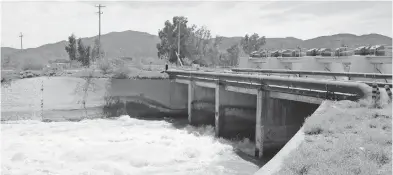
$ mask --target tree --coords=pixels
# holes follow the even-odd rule
[[[259,37],[259,35],[255,33],[254,34],[250,36],[247,33],[243,39],[242,37],[241,43],[240,43],[244,52],[247,54],[249,54],[254,51],[258,51],[262,46],[266,44],[266,40],[264,36],[263,37]]]
[[[172,63],[177,62],[177,57],[175,53],[178,51],[178,47],[179,21],[180,23],[180,57],[183,61],[186,58],[192,62],[197,63],[213,65],[220,63],[220,57],[219,46],[223,38],[219,36],[213,39],[210,30],[205,27],[206,26],[199,27],[195,25],[187,26],[188,22],[188,18],[181,16],[174,16],[171,23],[168,19],[165,23],[164,27],[158,31],[158,35],[160,39],[160,43],[157,44],[156,47],[158,51],[157,56],[161,59],[166,59]]]
[[[228,55],[229,64],[230,66],[234,66],[238,65],[238,61],[240,49],[238,44],[235,44],[233,45],[229,48],[227,49]]]
[[[185,42],[188,37],[188,32],[187,25],[188,19],[182,16],[175,16],[174,18],[173,16],[172,24],[168,19],[165,23],[165,24],[164,28],[159,30],[158,35],[161,41],[161,42],[157,44],[158,56],[160,59],[164,58],[168,59],[171,63],[177,62],[177,57],[175,53],[177,52],[178,48],[178,44],[179,22],[180,24],[180,58],[184,58],[185,56]]]
[[[213,65],[221,65],[221,59],[223,55],[222,54],[219,48],[221,43],[223,39],[224,38],[220,36],[216,36],[212,41],[212,39],[208,39],[210,40],[210,43],[207,43],[209,44],[204,47],[207,48],[207,52],[205,53],[204,53],[203,57]]]
[[[219,47],[221,45],[223,38],[222,36],[216,35],[215,39],[214,40],[214,45],[215,47]]]
[[[65,48],[65,49],[69,56],[69,58],[72,62],[72,60],[77,60],[77,51],[76,38],[74,34],[72,34],[72,35],[68,37],[68,44]]]
[[[94,43],[94,45],[91,52],[91,61],[94,62],[98,59],[101,58],[102,58],[102,57],[104,53],[104,49],[103,51],[102,46],[97,38],[96,40],[95,38]]]
[[[84,66],[90,66],[90,46],[84,46],[84,45],[81,38],[79,38],[78,41],[78,45],[77,49],[78,53],[78,61]]]

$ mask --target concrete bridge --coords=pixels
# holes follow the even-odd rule
[[[270,69],[282,69],[287,70],[310,71],[318,71],[341,72],[373,73],[386,74],[392,74],[392,56],[365,56],[354,55],[350,56],[331,57],[319,56],[313,56],[291,57],[265,57],[261,58],[241,57],[239,61],[239,68],[247,68]]]
[[[255,141],[256,145],[255,152],[255,156],[261,157],[269,150],[275,150],[279,149],[299,130],[303,123],[305,118],[312,114],[324,100],[356,100],[369,97],[371,93],[371,88],[364,83],[335,81],[327,80],[318,80],[306,78],[294,78],[226,73],[171,70],[166,71],[173,82],[187,90],[184,92],[179,91],[183,96],[187,95],[187,106],[188,122],[194,125],[207,124],[215,125],[215,132],[216,136],[230,137],[236,136],[247,137]]]
[[[255,156],[270,159],[282,148],[288,150],[286,145],[295,135],[301,133],[301,128],[306,117],[314,114],[328,100],[357,100],[371,97],[371,84],[375,83],[377,79],[391,81],[392,74],[368,73],[349,73],[321,71],[301,71],[277,69],[251,69],[238,68],[224,72],[207,72],[187,70],[175,70],[171,69],[166,71],[170,80],[166,79],[112,79],[107,93],[113,97],[120,98],[121,104],[115,104],[112,116],[118,116],[119,112],[125,112],[131,116],[144,118],[149,117],[160,117],[173,116],[186,119],[193,125],[211,125],[215,127],[215,136],[229,138],[248,138],[255,143]],[[365,78],[365,82],[355,82],[357,78]],[[324,80],[308,76],[324,76]],[[391,86],[392,83],[380,82],[381,87],[387,84]],[[348,77],[341,81],[340,77]],[[275,157],[275,162],[281,161]],[[326,77],[331,77],[328,81]]]

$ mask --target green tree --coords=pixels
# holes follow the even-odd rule
[[[243,51],[247,54],[249,54],[254,51],[259,51],[259,50],[262,46],[266,44],[266,40],[264,36],[263,37],[259,37],[259,35],[255,33],[254,34],[250,36],[247,33],[245,36],[241,41],[240,44],[242,47]]]
[[[65,48],[65,49],[69,56],[69,58],[72,62],[72,60],[77,60],[77,49],[76,38],[74,34],[72,34],[72,35],[68,37],[68,44]]]
[[[87,67],[90,66],[90,46],[84,46],[84,45],[81,38],[79,38],[78,41],[78,45],[77,49],[78,53],[78,61],[81,62],[82,65]]]

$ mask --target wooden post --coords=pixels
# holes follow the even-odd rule
[[[256,136],[255,140],[256,142],[255,153],[255,157],[261,158],[263,155],[263,144],[265,136],[264,127],[268,113],[268,106],[270,94],[269,91],[264,91],[266,90],[259,89],[257,95],[257,101],[256,120],[256,131],[255,136]]]
[[[189,124],[192,124],[192,104],[194,97],[194,83],[195,82],[191,81],[190,82],[188,85],[188,118]]]
[[[220,137],[220,108],[219,110],[220,106],[220,85],[218,82],[217,85],[215,89],[215,135],[216,137]]]

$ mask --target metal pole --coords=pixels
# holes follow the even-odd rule
[[[103,14],[103,12],[101,12],[101,8],[106,6],[102,6],[100,3],[98,6],[95,7],[98,7],[99,11],[97,12],[99,15],[99,27],[98,42],[99,42],[98,47],[98,55],[99,59],[101,55],[100,53],[101,41],[100,43],[101,31],[101,14]]]
[[[178,57],[180,57],[180,22],[181,22],[179,18],[178,25]]]
[[[21,32],[19,38],[20,36],[20,40],[21,50],[23,50],[23,43],[22,45],[23,41],[22,43],[23,34]]]

